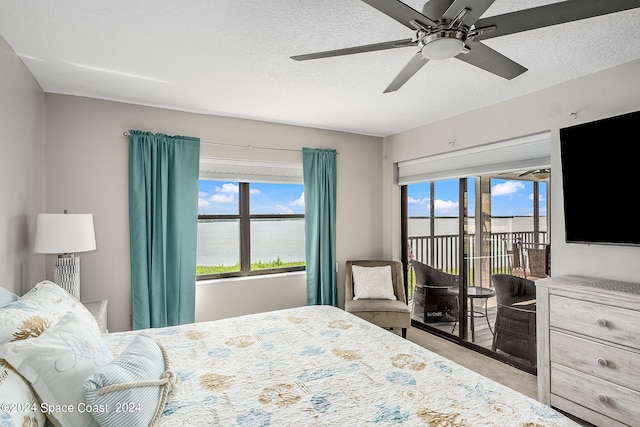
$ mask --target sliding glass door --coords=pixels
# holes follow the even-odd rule
[[[509,336],[502,328],[505,322],[513,324],[513,319],[499,318],[499,305],[498,290],[494,285],[495,274],[532,280],[532,260],[536,251],[548,252],[546,206],[548,182],[519,178],[519,173],[509,175],[479,176],[409,184],[403,188],[405,224],[403,234],[407,246],[409,297],[412,308],[414,325],[509,362],[531,372],[535,370],[535,360],[521,350],[519,340],[531,340],[530,334],[535,328],[535,322],[530,322],[531,314],[523,314],[523,336]],[[500,330],[500,340],[496,340],[496,324]],[[529,296],[527,304],[535,304]]]
[[[456,330],[465,331],[466,320],[460,318],[459,313],[467,307],[460,307],[460,292],[465,292],[464,286],[469,283],[469,267],[465,262],[474,248],[474,242],[468,238],[469,233],[468,206],[474,206],[474,192],[468,192],[468,185],[473,185],[474,179],[463,178],[413,184],[406,186],[406,229],[409,267],[408,277],[410,302],[412,306],[413,318],[420,326],[438,334],[453,337]]]

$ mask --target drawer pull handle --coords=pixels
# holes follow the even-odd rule
[[[608,399],[607,396],[606,396],[602,394],[598,394],[597,397],[598,400],[603,403],[607,403]]]
[[[599,318],[596,321],[597,325],[603,327],[607,326],[607,321],[605,319]]]
[[[598,358],[597,361],[598,364],[602,366],[607,366],[608,363],[606,359],[602,358]]]

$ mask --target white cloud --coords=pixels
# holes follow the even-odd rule
[[[207,209],[213,206],[212,205],[209,201],[208,201],[203,198],[199,198],[198,203],[199,210],[202,209]],[[207,196],[209,195],[205,193],[206,197]]]
[[[408,199],[408,203],[411,204],[428,204],[429,202],[429,198],[424,198],[420,199],[411,197],[409,195]]]
[[[215,189],[217,193],[234,194],[238,194],[239,190],[239,186],[235,184],[231,183],[225,183],[221,186],[216,186],[216,188]]]
[[[434,203],[435,214],[438,216],[452,216],[450,215],[456,216],[458,213],[459,202],[448,201],[436,199]]]
[[[211,196],[210,200],[215,203],[232,203],[236,200],[234,194],[222,194],[218,193]]]
[[[258,189],[253,188],[251,189],[250,190],[250,194],[261,194],[261,191]]]
[[[277,204],[276,207],[276,213],[281,214],[293,214],[294,212],[293,210],[287,207],[280,204]]]
[[[304,192],[302,192],[299,198],[289,203],[289,205],[294,206],[302,207],[303,208],[305,207]]]
[[[519,191],[524,189],[525,185],[521,182],[517,181],[508,181],[501,183],[497,184],[492,187],[491,192],[492,196],[502,196],[506,195],[508,196],[513,195]]]

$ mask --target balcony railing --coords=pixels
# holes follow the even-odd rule
[[[483,253],[477,248],[475,234],[468,234],[466,239],[465,259],[470,260],[488,259],[488,266],[490,274],[501,273],[508,273],[512,262],[508,251],[512,250],[513,243],[520,242],[524,248],[547,244],[547,232],[539,232],[525,231],[520,232],[491,233],[489,236],[488,249]],[[440,235],[438,236],[412,236],[408,238],[409,258],[419,261],[445,271],[456,274],[459,272],[460,264],[459,254],[460,246],[460,239],[458,235]],[[469,284],[474,285],[473,263],[469,263]]]

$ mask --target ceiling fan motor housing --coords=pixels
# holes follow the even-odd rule
[[[421,54],[423,58],[430,60],[440,60],[452,58],[463,52],[467,51],[465,44],[467,36],[467,32],[457,29],[442,29],[426,35],[420,39],[419,44]]]

